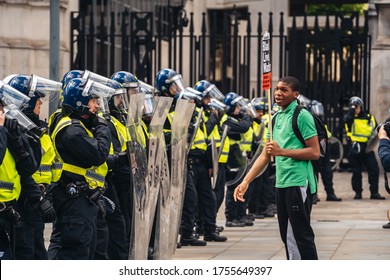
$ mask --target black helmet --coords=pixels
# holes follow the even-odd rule
[[[261,110],[265,112],[266,114],[268,111],[268,99],[265,97],[256,97],[258,98],[253,98],[251,102],[254,106],[256,110]]]
[[[361,98],[356,96],[354,96],[350,98],[349,101],[349,107],[353,106],[351,105],[363,107],[363,102]]]

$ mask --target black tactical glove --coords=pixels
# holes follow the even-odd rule
[[[18,131],[18,121],[15,119],[13,119],[5,118],[4,127],[6,127],[8,131],[8,132],[13,133],[18,133],[20,136],[20,128]]]
[[[107,125],[107,121],[105,119],[98,116],[96,116],[92,118],[92,127],[96,128],[97,127],[100,125],[108,126]]]
[[[114,155],[115,162],[115,166],[118,167],[127,166],[131,165],[129,163],[129,158],[126,152],[121,152],[119,153]]]
[[[97,205],[99,209],[99,211],[102,217],[105,218],[107,214],[108,215],[114,212],[116,208],[116,206],[114,202],[110,199],[107,197],[102,195],[98,201],[97,200]]]
[[[37,204],[37,207],[42,213],[43,218],[45,223],[50,223],[54,221],[56,217],[56,214],[52,204],[48,199],[41,197],[41,198]]]

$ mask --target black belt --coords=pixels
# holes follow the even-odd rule
[[[201,164],[205,164],[206,162],[206,160],[205,159],[197,158],[188,158],[187,160],[187,164],[190,165]]]
[[[13,207],[15,204],[15,200],[11,200],[13,201],[4,202],[0,202],[0,212],[2,212],[6,210],[10,207]]]

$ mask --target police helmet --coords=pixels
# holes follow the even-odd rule
[[[265,113],[268,112],[268,99],[265,97],[256,97],[258,98],[253,98],[251,102],[254,106],[256,110],[261,110],[265,112]]]
[[[324,108],[322,103],[316,100],[312,100],[309,105],[309,108],[308,108],[311,113],[321,118],[325,117],[324,116]]]
[[[126,89],[117,81],[112,79],[110,79],[106,81],[105,85],[115,90],[112,97],[109,99],[108,103],[110,111],[111,112],[127,113],[129,101],[129,97],[128,97]]]
[[[67,72],[66,72],[63,77],[62,82],[62,89],[64,89],[66,85],[71,79],[78,78],[82,77],[83,73],[83,71],[81,70],[71,70]]]
[[[28,113],[32,113],[36,105],[37,100],[40,98],[45,96],[45,95],[36,91],[30,91],[30,85],[32,77],[31,75],[18,74],[9,81],[9,85],[30,98],[30,99],[26,105],[22,110],[23,112]]]
[[[112,80],[115,80],[120,83],[123,88],[129,89],[133,89],[138,91],[139,87],[139,81],[137,77],[133,74],[127,71],[116,71],[111,77]]]
[[[197,91],[204,93],[211,98],[214,98],[218,100],[219,101],[223,101],[224,97],[224,96],[220,90],[213,84],[206,80],[201,80],[196,83],[194,87]]]
[[[155,85],[156,89],[161,93],[159,94],[172,96],[176,95],[170,92],[170,88],[174,81],[173,78],[179,75],[174,70],[167,68],[166,68],[161,70],[157,73],[155,81]]]
[[[225,97],[223,101],[223,103],[227,105],[227,113],[229,114],[233,113],[235,109],[238,104],[237,100],[241,99],[243,98],[236,93],[234,92],[229,92]]]
[[[33,112],[35,108],[37,100],[40,99],[42,103],[46,101],[49,97],[59,94],[62,86],[59,82],[33,75],[18,74],[11,78],[8,82],[10,86],[16,89],[30,98],[28,105],[23,108],[23,112],[28,114]]]
[[[361,98],[356,96],[354,96],[350,98],[349,101],[349,107],[354,106],[360,106],[362,108],[364,103],[363,102]]]

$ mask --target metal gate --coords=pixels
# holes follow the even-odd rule
[[[368,17],[365,13],[363,25],[359,23],[359,16],[354,13],[347,15],[309,16],[293,17],[291,26],[286,28],[283,11],[275,21],[273,13],[268,14],[268,22],[265,26],[262,21],[262,14],[251,15],[246,8],[226,10],[210,10],[202,15],[201,27],[195,30],[193,13],[187,14],[183,7],[158,6],[155,12],[134,12],[126,9],[120,12],[89,14],[78,12],[71,12],[71,69],[88,69],[109,77],[117,70],[126,70],[133,73],[146,82],[153,84],[155,75],[162,67],[169,67],[182,74],[189,87],[201,79],[206,79],[216,84],[224,93],[234,91],[248,98],[265,95],[261,90],[262,65],[261,48],[262,35],[266,29],[271,34],[273,77],[277,78],[287,75],[296,76],[301,82],[302,94],[311,99],[319,100],[324,104],[326,120],[330,129],[337,138],[342,139],[343,134],[342,119],[349,98],[354,95],[362,97],[367,110],[369,106],[370,58],[370,37],[368,33]],[[321,26],[321,20],[326,23]]]

